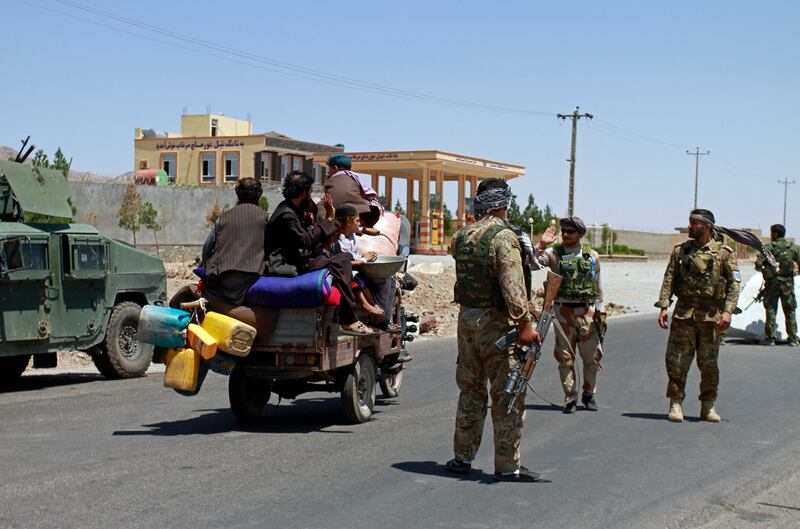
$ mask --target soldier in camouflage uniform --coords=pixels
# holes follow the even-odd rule
[[[701,419],[715,423],[721,420],[714,407],[719,383],[718,357],[721,333],[729,327],[739,297],[741,278],[734,251],[713,237],[714,217],[709,210],[697,209],[691,212],[689,220],[689,240],[676,246],[672,253],[664,276],[659,301],[654,305],[662,310],[658,318],[660,327],[666,329],[668,325],[667,311],[674,293],[677,298],[672,320],[666,354],[666,366],[668,381],[666,395],[670,400],[668,421],[683,422],[682,402],[685,397],[686,376],[696,353],[700,377]]]
[[[605,316],[601,283],[599,256],[589,245],[581,245],[581,238],[586,232],[585,223],[578,217],[566,217],[559,220],[563,243],[546,248],[556,240],[555,226],[546,230],[537,246],[533,269],[546,267],[563,277],[563,281],[558,291],[554,306],[556,317],[564,331],[564,335],[556,334],[554,354],[559,366],[559,372],[565,397],[563,413],[570,414],[577,410],[577,385],[575,363],[575,352],[579,351],[583,367],[582,402],[586,410],[597,411],[598,407],[595,398],[597,375],[603,351],[600,342],[600,336],[605,330]]]
[[[527,345],[540,340],[534,326],[525,285],[520,244],[506,218],[511,192],[506,182],[500,179],[487,179],[480,184],[476,198],[476,210],[480,209],[483,216],[480,220],[460,230],[454,235],[451,252],[456,261],[455,301],[461,305],[458,320],[458,354],[456,380],[460,390],[454,436],[454,458],[445,465],[448,471],[464,474],[468,473],[481,442],[490,393],[495,452],[495,477],[502,481],[529,482],[539,480],[539,475],[520,465],[520,443],[525,414],[524,397],[517,398],[514,411],[509,414],[506,408],[509,396],[504,391],[505,382],[517,362],[512,348],[501,350],[494,344],[498,339],[517,328],[519,332],[518,344]],[[487,393],[487,378],[491,388]]]
[[[761,271],[764,279],[763,303],[766,313],[764,345],[775,345],[775,337],[778,302],[780,299],[785,318],[786,331],[788,336],[788,346],[798,346],[796,317],[795,312],[797,307],[797,303],[794,292],[794,270],[795,264],[800,265],[800,248],[785,239],[785,226],[777,224],[771,226],[771,242],[765,246],[772,253],[779,265],[777,271],[766,263],[760,254],[755,265],[756,270]]]

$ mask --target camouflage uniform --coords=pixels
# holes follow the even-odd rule
[[[581,246],[567,247],[557,245],[544,251],[538,250],[533,265],[534,270],[546,267],[565,278],[554,305],[555,314],[563,329],[567,342],[559,333],[555,333],[555,342],[554,355],[559,367],[559,372],[566,402],[576,401],[577,391],[574,351],[579,351],[583,366],[583,378],[582,393],[587,396],[596,393],[596,380],[603,352],[599,340],[594,321],[597,304],[602,304],[603,297],[600,276],[599,254],[590,248]],[[569,278],[570,274],[561,269],[561,262],[571,262],[582,257],[594,263],[585,271],[590,273],[594,288],[582,295],[570,293]]]
[[[517,362],[513,349],[499,350],[495,345],[495,341],[515,328],[515,321],[532,321],[528,298],[526,294],[519,241],[506,220],[487,215],[477,222],[464,228],[455,234],[450,253],[456,258],[457,276],[455,291],[456,301],[461,303],[458,322],[458,358],[456,372],[456,380],[460,390],[455,426],[454,451],[456,459],[465,462],[473,461],[481,442],[490,392],[495,450],[495,471],[508,472],[520,468],[520,444],[525,415],[524,395],[517,397],[515,412],[507,413],[508,396],[504,391],[504,384]],[[484,257],[489,276],[478,273],[479,268],[471,268],[458,248],[465,248],[479,258]],[[485,238],[490,240],[483,247],[480,242]],[[492,286],[493,300],[487,289]],[[490,384],[490,391],[486,387],[487,378]],[[485,256],[481,256],[481,248],[485,250]]]
[[[721,331],[718,325],[722,312],[734,313],[739,295],[741,279],[735,255],[731,248],[713,239],[701,247],[692,239],[674,247],[665,273],[659,299],[655,306],[662,309],[668,309],[673,293],[678,297],[672,319],[666,354],[666,367],[668,378],[666,397],[680,401],[684,399],[686,378],[693,359],[697,352],[697,364],[701,374],[700,391],[700,402],[711,402],[716,400],[719,381],[718,359]]]
[[[763,273],[764,283],[763,303],[766,313],[765,342],[775,342],[776,321],[778,304],[780,299],[785,318],[786,330],[790,343],[797,343],[797,332],[796,313],[797,303],[794,293],[794,263],[800,264],[800,248],[782,238],[766,245],[767,249],[774,255],[779,264],[779,270],[775,270],[768,266],[765,266],[761,254],[757,259],[755,268]]]

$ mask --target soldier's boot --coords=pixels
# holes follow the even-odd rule
[[[678,399],[670,399],[670,406],[669,411],[667,419],[671,422],[683,422],[682,400]]]
[[[716,411],[714,407],[714,401],[701,401],[701,411],[700,413],[701,419],[705,420],[709,422],[719,423],[721,420],[721,418]]]
[[[772,338],[765,338],[761,343],[761,345],[770,346],[774,346],[775,344],[775,340]]]
[[[796,347],[800,346],[800,344],[798,341],[797,337],[790,337],[787,342],[787,345],[791,347]]]

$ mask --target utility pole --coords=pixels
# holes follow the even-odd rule
[[[710,150],[703,153],[699,152],[699,146],[694,153],[687,150],[685,154],[695,156],[696,160],[695,176],[694,197],[694,204],[693,209],[697,209],[698,184],[699,176],[699,160],[700,156],[707,155],[711,155]]]
[[[580,114],[578,106],[572,114],[557,114],[557,118],[562,120],[571,119],[572,125],[571,158],[567,160],[570,164],[569,188],[568,197],[568,216],[573,216],[574,212],[574,185],[575,173],[576,151],[577,126],[578,120],[582,118],[587,119],[592,119],[593,115],[588,113]]]
[[[786,178],[782,181],[778,179],[778,183],[784,184],[784,198],[783,221],[783,225],[785,228],[786,224],[787,199],[788,189],[788,185],[796,183],[794,180],[790,181]]]

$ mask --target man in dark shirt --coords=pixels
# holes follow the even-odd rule
[[[285,177],[283,187],[284,199],[272,214],[267,225],[267,258],[269,262],[266,271],[267,275],[285,275],[300,274],[326,267],[330,270],[334,285],[341,291],[341,299],[339,311],[339,321],[344,331],[355,334],[369,334],[372,332],[356,317],[355,298],[351,287],[352,275],[351,255],[345,253],[330,255],[323,252],[324,247],[331,237],[337,234],[338,228],[334,223],[335,211],[330,196],[326,195],[323,202],[325,218],[315,219],[317,209],[311,197],[311,193],[314,177],[300,171],[293,171]]]
[[[202,258],[206,271],[206,295],[211,299],[237,305],[242,304],[247,290],[264,272],[265,264],[266,229],[268,218],[266,213],[258,204],[262,191],[261,184],[256,178],[240,178],[236,185],[237,205],[223,213],[216,222],[204,245]]]

